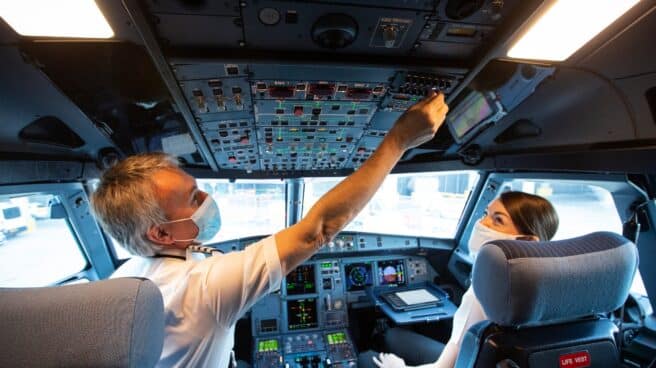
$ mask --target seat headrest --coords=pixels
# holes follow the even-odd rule
[[[552,242],[536,242],[511,240],[493,241],[483,246],[477,257],[473,270],[473,283],[474,291],[489,320],[503,326],[536,325],[610,312],[620,307],[626,300],[638,263],[637,249],[633,243],[621,236],[611,232],[596,232],[582,237]]]
[[[162,296],[156,285],[148,280],[132,278],[121,278],[82,284],[56,287],[34,288],[0,289],[0,344],[3,352],[0,356],[0,366],[34,366],[47,367],[80,366],[144,367],[154,367],[161,354],[164,336],[164,313]]]

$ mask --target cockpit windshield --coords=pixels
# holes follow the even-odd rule
[[[356,218],[345,228],[348,231],[443,238],[453,238],[469,194],[480,178],[477,171],[459,171],[455,172],[434,172],[415,174],[390,174],[372,199]],[[303,201],[303,214],[307,213],[314,203],[325,193],[337,184],[342,178],[308,178],[304,180],[305,186]]]
[[[213,243],[252,236],[266,235],[274,233],[285,227],[285,213],[286,183],[279,180],[239,180],[234,182],[224,179],[197,179],[198,188],[213,196],[218,204],[221,212],[222,225],[221,230],[209,243]]]

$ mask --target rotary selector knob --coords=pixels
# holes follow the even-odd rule
[[[345,242],[341,239],[337,239],[335,242],[336,245],[340,248],[344,248]]]

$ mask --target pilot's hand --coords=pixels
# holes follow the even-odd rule
[[[372,357],[374,364],[380,368],[402,368],[406,367],[404,360],[393,354],[380,353],[378,357]]]
[[[442,124],[449,109],[444,100],[444,95],[440,93],[431,92],[431,94],[421,101],[410,107],[397,121],[391,130],[389,134],[396,138],[399,145],[404,150],[416,147],[430,140],[434,135]]]

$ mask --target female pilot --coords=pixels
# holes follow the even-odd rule
[[[470,255],[474,258],[485,243],[496,240],[512,239],[538,241],[548,241],[556,234],[559,220],[556,211],[549,201],[539,196],[520,192],[506,192],[490,203],[483,218],[479,221],[475,225],[468,243]],[[461,304],[454,315],[452,335],[435,362],[430,363],[430,357],[416,357],[418,340],[413,342],[412,336],[420,340],[415,333],[396,328],[387,331],[386,341],[395,341],[397,353],[404,350],[410,351],[415,350],[415,359],[418,364],[428,363],[417,368],[439,368],[454,367],[462,339],[466,331],[473,325],[486,319],[486,316],[471,287],[463,295]],[[380,368],[397,368],[406,367],[404,360],[394,354],[380,353],[377,357],[372,351],[360,355],[360,367],[372,367],[371,361]],[[407,349],[399,348],[399,344],[404,344]],[[434,351],[434,356],[440,353]]]

